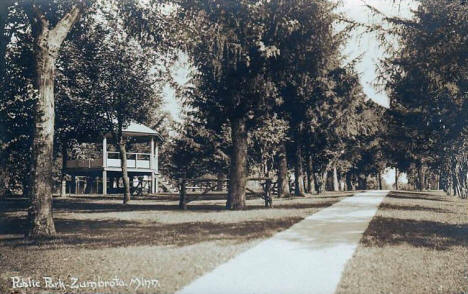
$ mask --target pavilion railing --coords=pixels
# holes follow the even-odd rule
[[[127,168],[138,168],[147,169],[151,168],[151,153],[133,153],[129,152],[127,155]],[[120,152],[107,152],[107,156],[106,161],[107,167],[121,167]]]

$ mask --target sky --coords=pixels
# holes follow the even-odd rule
[[[343,53],[347,55],[349,60],[362,55],[362,60],[357,64],[356,68],[360,76],[362,86],[364,91],[368,97],[383,106],[389,107],[389,100],[385,92],[374,86],[377,76],[377,67],[379,60],[385,57],[384,51],[381,47],[375,33],[363,33],[363,29],[359,29],[354,31]],[[355,21],[365,24],[371,24],[382,23],[382,18],[372,13],[365,5],[367,4],[379,10],[387,16],[398,16],[407,18],[411,17],[411,9],[416,8],[416,2],[411,0],[354,0],[343,0],[342,10],[346,16]]]

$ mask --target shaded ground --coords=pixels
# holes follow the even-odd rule
[[[439,193],[418,193],[392,192],[380,206],[379,210],[369,226],[352,260],[348,263],[336,293],[468,293],[468,201],[446,196]]]
[[[89,288],[58,290],[54,292],[109,292],[122,293],[133,292],[172,293],[190,281],[275,233],[285,229],[309,215],[342,199],[349,194],[332,194],[292,200],[274,200],[274,209],[264,209],[262,200],[248,200],[249,209],[242,211],[225,211],[223,200],[205,200],[191,203],[188,211],[177,210],[177,201],[134,200],[127,206],[120,205],[121,200],[85,199],[87,198],[59,199],[54,200],[54,215],[58,236],[55,240],[44,241],[37,243],[23,240],[20,235],[25,229],[26,202],[22,200],[6,201],[0,202],[0,292],[8,293],[12,275],[40,279],[45,275],[66,281],[75,276],[82,281],[101,279],[106,280],[117,278],[127,281],[134,277],[159,280],[158,289],[135,289],[134,285],[120,288],[105,287],[95,290]],[[26,293],[33,293],[30,288]],[[55,291],[47,288],[48,292]]]

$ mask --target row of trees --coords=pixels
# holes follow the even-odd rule
[[[288,175],[289,168],[294,169],[294,195],[303,196],[307,192],[324,191],[328,172],[332,170],[334,177],[334,189],[339,190],[338,176],[351,189],[358,187],[365,189],[368,176],[380,174],[385,167],[378,158],[381,135],[384,131],[381,120],[384,109],[371,102],[367,102],[353,64],[343,65],[343,58],[340,54],[351,28],[347,27],[342,31],[336,32],[335,27],[341,16],[335,13],[337,5],[327,1],[278,1],[192,1],[183,5],[186,20],[191,28],[195,22],[202,31],[193,35],[189,55],[196,70],[193,74],[192,88],[188,90],[187,107],[190,111],[182,132],[174,145],[179,147],[173,154],[174,169],[179,176],[195,176],[208,173],[215,174],[227,173],[229,177],[229,189],[227,207],[231,209],[242,209],[245,205],[245,190],[247,175],[254,173],[267,176],[277,175],[279,183],[279,193],[282,197],[289,196]]]
[[[164,73],[173,60],[170,53],[183,49],[188,54],[195,69],[192,86],[185,89],[186,102],[191,110],[181,137],[185,144],[177,144],[172,157],[179,173],[195,170],[223,174],[229,165],[229,193],[227,207],[241,210],[245,205],[245,187],[248,166],[252,172],[259,163],[266,174],[278,168],[282,196],[288,195],[287,174],[289,165],[295,169],[295,194],[302,195],[307,191],[324,189],[323,175],[334,165],[336,178],[339,161],[353,162],[347,167],[340,166],[339,173],[357,175],[359,156],[351,156],[343,150],[376,136],[377,116],[369,118],[375,107],[366,103],[352,65],[342,66],[339,51],[346,38],[347,30],[336,33],[332,27],[340,17],[334,13],[335,5],[329,2],[239,1],[183,1],[168,6],[163,3],[130,1],[24,1],[6,2],[7,14],[2,15],[2,95],[2,132],[3,172],[7,172],[10,186],[18,185],[31,200],[29,236],[36,237],[54,234],[51,206],[53,163],[58,153],[65,160],[69,151],[77,141],[86,141],[110,132],[120,151],[122,160],[126,160],[122,130],[131,120],[151,124],[160,115],[158,86],[171,77]],[[125,202],[129,201],[129,182],[124,169]],[[199,169],[187,168],[192,161],[205,165]]]
[[[406,172],[413,183],[440,182],[447,191],[463,196],[467,195],[466,110],[467,81],[466,4],[449,1],[425,1],[416,12],[413,20],[386,18],[391,25],[382,40],[392,33],[401,44],[383,64],[382,78],[391,97],[391,109],[387,111],[364,96],[353,62],[345,64],[341,52],[354,23],[337,32],[336,26],[343,18],[332,1],[232,0],[162,2],[158,1],[2,1],[1,28],[1,85],[0,126],[3,179],[8,179],[7,187],[18,186],[31,199],[29,236],[34,237],[53,235],[55,231],[51,212],[53,163],[59,153],[64,160],[77,141],[90,141],[106,133],[111,135],[125,162],[126,144],[121,131],[132,120],[152,126],[164,125],[160,108],[162,84],[169,82],[183,95],[186,109],[184,123],[177,127],[178,135],[166,143],[167,169],[175,177],[195,177],[209,173],[229,178],[227,209],[244,209],[247,175],[252,174],[278,177],[280,197],[289,196],[289,169],[294,173],[294,195],[324,191],[329,177],[333,189],[366,189],[371,175],[375,179],[376,187],[382,187],[381,174],[388,165]],[[173,81],[169,68],[182,52],[188,56],[193,69],[191,82],[181,88]],[[124,167],[125,203],[129,200],[129,182]]]
[[[389,36],[396,37],[400,44],[398,48],[393,47],[393,39],[387,44],[391,55],[383,63],[382,79],[390,95],[391,105],[389,112],[388,154],[395,167],[408,173],[409,181],[420,190],[428,188],[443,189],[450,194],[466,198],[468,194],[467,135],[468,107],[468,6],[465,1],[441,1],[430,0],[421,2],[412,19],[386,18],[392,28],[386,32],[387,41]]]

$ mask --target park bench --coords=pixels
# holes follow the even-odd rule
[[[203,197],[207,195],[208,193],[216,191],[219,187],[219,181],[228,182],[228,180],[223,180],[203,178],[191,179],[183,178],[179,180],[179,208],[183,209],[187,209],[187,203],[198,200]],[[255,191],[249,188],[246,188],[247,192],[264,200],[265,204],[265,207],[272,207],[273,203],[272,195],[273,191],[277,190],[277,183],[273,183],[273,180],[270,178],[257,177],[255,178],[248,178],[247,181],[258,181],[262,187],[262,192]],[[188,196],[187,190],[191,189],[193,190],[197,189],[201,189],[201,193],[196,195],[192,195]]]
[[[261,198],[265,201],[265,207],[272,207],[273,200],[272,197],[272,193],[277,185],[277,183],[273,183],[272,179],[270,178],[248,178],[248,181],[259,181],[262,187],[263,191],[261,192],[256,192],[249,188],[246,188],[247,191]]]

